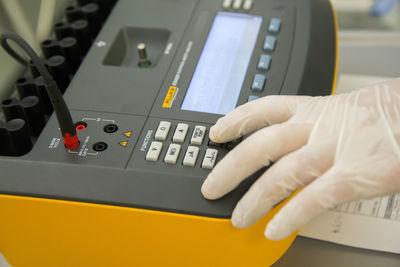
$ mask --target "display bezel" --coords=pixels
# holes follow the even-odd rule
[[[154,117],[167,118],[208,123],[214,123],[224,115],[184,110],[180,108],[193,75],[216,14],[221,10],[216,11],[213,6],[202,6],[202,11],[195,13],[187,29],[187,33],[180,43],[172,63],[161,87],[157,98],[150,113],[150,117]],[[294,37],[295,23],[295,8],[287,8],[284,14],[276,13],[272,16],[279,18],[286,22],[279,33],[277,47],[272,56],[272,65],[266,74],[268,79],[263,92],[255,92],[251,90],[251,85],[253,81],[254,75],[261,72],[256,68],[260,55],[267,53],[262,49],[265,37],[268,33],[268,19],[262,11],[270,5],[269,2],[261,3],[260,9],[249,12],[247,14],[263,16],[263,20],[254,49],[237,103],[236,107],[241,105],[247,103],[250,95],[255,95],[261,97],[268,95],[275,95],[280,94],[286,75],[291,54]],[[165,108],[163,104],[170,92],[171,87],[174,86],[174,79],[189,43],[193,43],[181,73],[179,81],[171,98],[172,102]]]

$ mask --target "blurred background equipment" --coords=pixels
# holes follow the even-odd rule
[[[40,42],[46,39],[51,33],[53,23],[58,19],[62,17],[64,8],[69,4],[72,3],[72,0],[0,0],[0,32],[11,31],[20,35],[32,45],[37,52],[40,52]],[[7,53],[0,48],[0,99],[2,99],[10,94],[12,89],[12,85],[17,78],[24,71],[23,67],[6,54]]]
[[[400,1],[396,0],[331,0],[334,6],[337,14],[339,29],[339,44],[338,77],[336,93],[340,93],[347,92],[359,87],[395,77],[400,77]]]

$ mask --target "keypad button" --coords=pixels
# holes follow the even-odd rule
[[[273,36],[267,36],[264,41],[263,48],[266,51],[273,51],[275,50],[276,42],[276,38]]]
[[[253,0],[245,0],[243,5],[243,9],[246,11],[252,10],[251,9],[253,4]]]
[[[250,95],[248,98],[248,101],[246,102],[250,102],[259,98],[259,96]]]
[[[278,33],[280,30],[281,24],[281,20],[277,18],[272,18],[270,21],[269,25],[268,30],[270,33]]]
[[[233,0],[224,0],[222,6],[224,9],[229,9],[231,7],[232,3]]]
[[[194,145],[201,145],[203,142],[205,136],[206,128],[205,126],[195,126],[195,128],[192,135],[190,143]]]
[[[177,127],[174,134],[173,139],[174,142],[183,143],[186,137],[188,131],[189,125],[187,124],[182,123],[178,123]]]
[[[187,166],[191,166],[191,167],[195,166],[196,162],[199,152],[199,147],[193,146],[189,146],[187,150],[183,161],[183,165]]]
[[[146,155],[146,160],[149,161],[157,161],[161,152],[163,145],[161,142],[153,141],[155,142],[152,142]]]
[[[271,62],[271,56],[269,55],[261,55],[258,62],[257,69],[261,71],[267,71],[269,69]]]
[[[170,144],[164,160],[165,163],[172,164],[176,164],[181,148],[181,145],[177,144]]]
[[[251,85],[251,90],[256,91],[263,91],[264,86],[266,79],[266,77],[264,75],[260,74],[256,74],[253,80],[252,87]]]
[[[234,0],[233,4],[232,8],[233,6],[233,9],[238,10],[241,8],[242,4],[242,0]]]
[[[162,121],[160,122],[155,135],[155,140],[162,141],[166,140],[167,136],[171,126],[171,123],[167,121]]]
[[[207,149],[202,163],[202,168],[211,169],[213,168],[216,162],[218,154],[218,150],[214,149]]]

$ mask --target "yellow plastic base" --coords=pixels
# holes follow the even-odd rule
[[[175,267],[212,266],[269,266],[280,258],[294,240],[296,233],[281,241],[271,241],[265,238],[263,233],[267,223],[284,203],[276,207],[261,220],[248,229],[235,229],[228,219],[218,219],[114,206],[6,195],[0,195],[0,250],[13,267],[100,267],[104,266],[111,267],[144,267],[151,266],[162,267],[171,266]]]

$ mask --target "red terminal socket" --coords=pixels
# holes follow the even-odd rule
[[[66,148],[69,149],[74,149],[78,147],[80,143],[77,135],[72,136],[72,138],[67,132],[66,134],[63,138],[64,143]]]
[[[77,131],[81,131],[85,129],[86,127],[83,125],[78,125],[76,128]]]
[[[87,123],[83,121],[81,121],[76,123],[75,122],[75,127],[77,131],[81,131],[86,129],[87,127]]]

